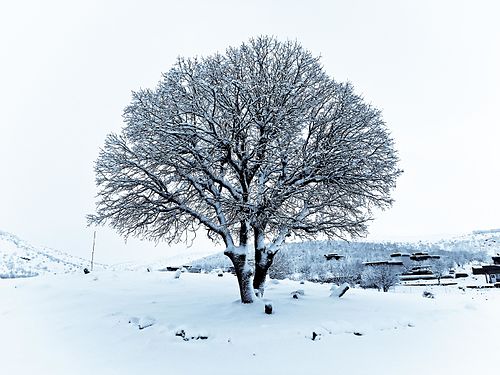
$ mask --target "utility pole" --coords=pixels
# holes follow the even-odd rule
[[[95,247],[96,231],[94,231],[93,240],[92,254],[91,259],[91,271],[93,271],[94,254]]]

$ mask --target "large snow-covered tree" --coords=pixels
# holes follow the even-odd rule
[[[249,303],[263,293],[265,279],[274,256],[287,236],[299,238],[359,236],[365,233],[374,208],[388,208],[392,202],[390,193],[400,172],[393,142],[379,110],[364,102],[349,83],[336,82],[324,72],[319,60],[297,42],[283,42],[265,36],[253,39],[237,48],[228,48],[225,53],[202,58],[181,59],[164,75],[156,88],[137,91],[124,112],[125,125],[121,133],[109,135],[95,165],[98,190],[97,212],[88,219],[93,224],[108,223],[120,233],[173,243],[186,240],[203,228],[212,240],[224,242],[226,255],[231,259],[237,274],[242,302]],[[255,267],[248,266],[248,255],[252,248],[255,253]]]

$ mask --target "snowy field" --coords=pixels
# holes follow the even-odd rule
[[[251,305],[240,305],[236,279],[229,273],[220,278],[215,274],[183,274],[176,280],[174,272],[158,272],[101,270],[87,275],[78,273],[0,280],[0,374],[342,374],[433,374],[444,373],[463,374],[494,369],[496,354],[495,342],[500,333],[497,314],[500,309],[500,289],[461,290],[454,286],[425,288],[435,294],[435,299],[422,298],[423,287],[400,287],[388,293],[351,288],[341,299],[330,297],[329,285],[270,280],[265,297],[273,303],[274,313],[266,316],[262,302]],[[290,293],[302,288],[305,294],[294,300]],[[313,341],[313,332],[320,335]]]

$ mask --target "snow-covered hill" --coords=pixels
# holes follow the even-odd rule
[[[211,255],[217,254],[221,257],[227,258],[223,254],[223,250],[216,247],[210,247],[208,248],[200,249],[186,248],[185,251],[171,254],[170,252],[166,251],[164,256],[149,259],[142,261],[133,261],[115,264],[111,266],[116,270],[138,271],[153,270],[162,270],[169,266],[176,266],[178,267],[190,264],[198,260]]]
[[[275,277],[291,277],[297,275],[309,280],[323,280],[328,279],[331,272],[335,272],[335,268],[338,263],[325,261],[324,255],[330,253],[337,253],[354,266],[356,262],[381,261],[391,259],[391,253],[405,253],[424,252],[440,256],[442,260],[454,265],[459,268],[471,263],[491,263],[491,256],[500,253],[500,230],[490,230],[486,231],[475,231],[465,235],[457,236],[431,241],[405,242],[335,241],[321,241],[293,242],[285,244],[275,258],[269,274]],[[220,268],[226,268],[231,266],[229,259],[221,253],[202,258],[190,263],[194,266],[208,271]]]
[[[476,251],[484,251],[490,255],[494,255],[500,252],[500,229],[491,229],[489,230],[476,230],[471,233],[437,241],[434,243],[444,250],[451,251],[457,250]]]
[[[56,274],[82,271],[84,267],[89,267],[89,261],[81,258],[76,257],[60,251],[43,247],[36,247],[7,232],[0,231],[0,278],[9,278],[30,277],[45,274]],[[94,264],[94,269],[102,269],[107,267],[101,264]]]

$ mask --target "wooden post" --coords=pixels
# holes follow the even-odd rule
[[[95,247],[96,231],[94,231],[93,240],[92,254],[91,259],[91,271],[93,271],[94,254]]]

